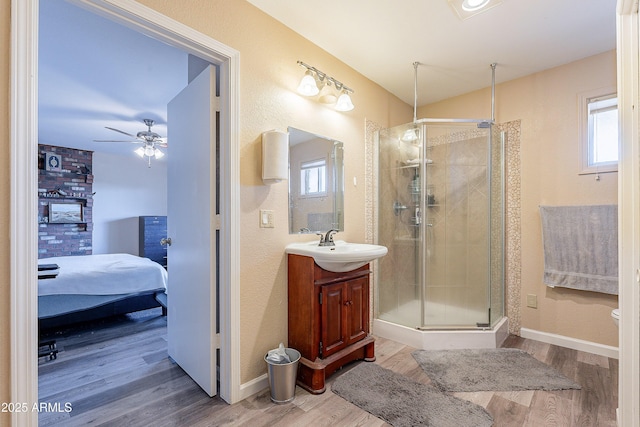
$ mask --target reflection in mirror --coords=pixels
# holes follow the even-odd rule
[[[294,128],[289,127],[289,222],[291,234],[323,232],[333,229],[340,231],[344,231],[344,174],[343,143]]]

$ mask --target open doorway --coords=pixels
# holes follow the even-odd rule
[[[169,356],[211,396],[216,395],[216,337],[216,239],[211,230],[216,212],[208,209],[217,194],[216,177],[216,72],[201,73],[202,63],[194,61],[188,53],[61,0],[40,2],[39,42],[39,157],[57,161],[55,169],[45,160],[38,172],[39,222],[38,251],[39,265],[57,266],[55,273],[38,282],[38,316],[44,357],[40,357],[40,402],[72,406],[73,401],[100,400],[112,390],[97,385],[121,373],[123,384],[148,383],[148,372],[162,369],[156,359],[166,350],[154,345],[148,354],[139,349],[138,357],[120,359],[116,373],[108,363],[101,363],[82,375],[83,353],[72,355],[66,335],[94,320],[120,315],[125,316],[162,304],[169,312],[166,331],[151,321],[160,336],[169,341]],[[75,208],[78,214],[63,223],[51,215],[53,208]],[[118,360],[122,345],[115,343],[104,349]],[[126,334],[128,328],[111,328],[110,341]],[[164,250],[166,256],[149,263],[152,252]],[[185,329],[201,332],[198,336],[174,332]],[[168,243],[167,225],[174,243],[161,246],[161,239]],[[94,323],[90,332],[103,332],[102,325]],[[91,335],[87,335],[83,345],[92,346]],[[196,195],[189,191],[194,185],[201,189]],[[61,394],[66,396],[66,402],[53,400]],[[70,381],[49,380],[62,375]],[[139,130],[141,118],[148,130]],[[191,315],[200,304],[198,316]],[[186,246],[191,256],[183,256]],[[92,140],[90,135],[105,135]]]
[[[36,301],[36,240],[32,222],[23,218],[37,218],[36,204],[33,199],[20,196],[37,192],[37,184],[34,180],[36,165],[33,160],[37,155],[37,117],[35,113],[36,92],[34,81],[28,77],[37,75],[35,33],[36,35],[38,1],[13,1],[16,11],[12,25],[15,37],[12,82],[15,89],[12,99],[12,139],[13,189],[11,198],[13,207],[12,226],[12,252],[14,256],[11,285],[14,304],[12,315],[12,397],[26,402],[37,402],[37,380],[36,349],[33,343],[37,342]],[[138,29],[148,35],[153,34],[157,39],[180,47],[197,56],[220,66],[222,76],[221,95],[221,192],[220,243],[225,249],[221,258],[221,316],[223,327],[221,333],[221,396],[230,403],[239,399],[238,340],[230,338],[237,330],[237,317],[238,297],[228,285],[233,277],[238,275],[238,243],[239,227],[230,219],[237,218],[237,191],[232,191],[238,184],[237,120],[238,76],[238,52],[142,6],[116,1],[104,2],[97,0],[77,2],[91,10]],[[15,417],[34,417],[26,414]]]

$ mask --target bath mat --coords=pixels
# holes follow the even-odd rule
[[[416,350],[412,354],[415,359],[432,381],[435,387],[442,391],[449,392],[500,391],[580,389],[580,385],[572,381],[551,367],[539,361],[524,351],[510,348],[500,348],[498,349],[473,349],[428,351],[430,350]]]
[[[362,362],[357,366],[343,374],[334,381],[331,388],[333,392],[357,406],[396,427],[429,426],[437,427],[464,426],[488,427],[493,424],[493,420],[489,413],[479,405],[444,394],[429,385],[421,384],[401,375],[372,363]]]

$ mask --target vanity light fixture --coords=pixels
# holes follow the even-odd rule
[[[341,82],[330,76],[320,70],[301,61],[297,61],[297,64],[307,69],[297,89],[298,93],[305,96],[315,96],[319,94],[318,101],[327,104],[334,104],[334,108],[338,111],[350,111],[354,109],[354,105],[349,94],[354,92],[354,90],[346,86]]]
[[[503,3],[503,0],[448,0],[449,3],[456,12],[460,19],[464,20],[471,17],[484,12]]]
[[[354,105],[347,91],[343,89],[341,95],[339,96],[337,101],[335,105],[335,109],[338,111],[350,111],[354,109]]]
[[[320,90],[318,97],[318,99],[321,103],[328,104],[335,104],[338,98],[332,85],[331,81],[327,81]]]
[[[319,91],[316,80],[313,75],[312,71],[308,70],[305,74],[300,83],[297,90],[299,93],[305,96],[311,96],[318,95]]]

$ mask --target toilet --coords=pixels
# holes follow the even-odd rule
[[[614,323],[615,323],[617,327],[619,324],[620,312],[618,307],[617,309],[613,309],[611,313],[611,317],[613,318]]]

